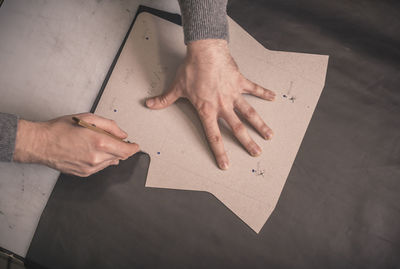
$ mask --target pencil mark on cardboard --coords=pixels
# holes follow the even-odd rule
[[[252,171],[255,175],[256,176],[263,176],[264,178],[265,170],[264,168],[260,168],[260,162],[257,162],[257,169],[252,169]]]
[[[123,80],[124,83],[127,84],[129,83],[129,79],[133,73],[134,73],[133,68],[126,68],[126,71],[125,76]]]
[[[293,87],[294,82],[292,81],[290,81],[290,85],[285,95],[284,93],[282,96],[284,98],[286,98],[293,103],[295,102],[296,98],[296,96],[292,95],[291,96],[291,92]]]
[[[150,86],[147,90],[147,93],[150,95],[158,94],[160,93],[160,89],[158,88],[162,87],[162,85],[165,79],[165,74],[168,69],[168,67],[165,67],[159,63],[155,66],[154,71],[152,71],[152,75],[150,79]]]
[[[292,90],[293,85],[293,81],[290,81],[290,85],[288,90],[287,95],[290,95]]]

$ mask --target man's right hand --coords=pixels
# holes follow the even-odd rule
[[[74,116],[107,131],[116,136],[122,139],[126,138],[127,134],[119,128],[115,122],[90,113],[64,116],[47,122],[31,122],[23,120],[19,120],[14,156],[14,161],[18,162],[43,164],[65,173],[86,177],[111,165],[117,165],[121,159],[124,160],[139,151],[139,146],[134,143],[128,143],[122,142],[110,137],[76,125],[72,119]]]

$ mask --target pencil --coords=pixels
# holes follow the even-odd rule
[[[98,133],[104,134],[109,136],[119,141],[129,143],[118,137],[98,127],[93,124],[88,123],[83,120],[80,119],[74,116],[72,118],[79,126],[87,128]]]

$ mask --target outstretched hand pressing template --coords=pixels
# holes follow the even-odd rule
[[[269,101],[274,100],[275,96],[273,92],[254,83],[245,78],[240,72],[237,65],[231,55],[226,40],[218,39],[209,39],[191,42],[187,46],[187,54],[183,64],[179,67],[172,85],[165,93],[159,96],[147,99],[146,104],[150,109],[163,109],[174,103],[180,97],[189,99],[197,111],[202,123],[206,137],[220,169],[229,169],[229,160],[225,151],[217,119],[223,118],[231,128],[235,136],[252,156],[257,156],[261,153],[261,149],[249,135],[245,126],[237,115],[237,112],[252,125],[264,139],[271,139],[273,133],[256,111],[244,98],[242,94],[250,94]]]

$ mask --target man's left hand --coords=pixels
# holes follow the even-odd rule
[[[147,100],[146,105],[152,109],[163,109],[174,103],[178,98],[183,97],[189,99],[198,112],[208,141],[220,169],[228,169],[229,161],[225,150],[217,120],[222,117],[230,126],[235,136],[252,156],[257,156],[261,153],[261,149],[249,135],[246,128],[236,113],[239,113],[257,130],[264,139],[270,139],[273,133],[256,111],[244,98],[242,94],[247,93],[270,101],[274,100],[275,94],[271,91],[264,88],[246,79],[240,72],[236,63],[230,54],[227,41],[215,39],[193,41],[187,45],[187,54],[184,63],[179,67],[175,79],[168,91],[161,95]]]

